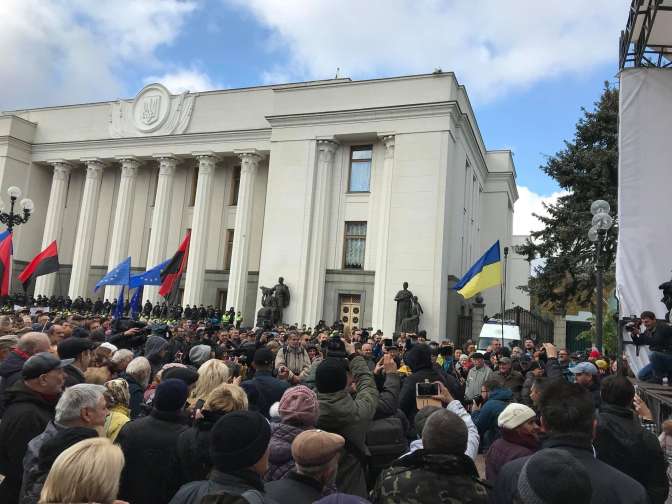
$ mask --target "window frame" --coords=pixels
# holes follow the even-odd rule
[[[374,148],[373,144],[365,144],[363,145],[354,145],[350,147],[350,152],[348,170],[347,193],[350,194],[371,194],[371,175],[373,164],[373,160]],[[367,185],[367,190],[361,191],[352,190],[351,186],[352,178],[352,173],[353,163],[362,164],[367,161],[369,164],[369,169]],[[358,151],[370,151],[372,155],[367,159],[361,159],[353,160],[353,153]]]
[[[342,269],[349,271],[364,271],[365,267],[366,251],[368,228],[368,221],[345,221],[344,225],[342,259]],[[350,239],[360,239],[363,237],[364,241],[364,248],[361,268],[346,267],[347,244]],[[364,224],[366,228],[364,235],[352,235],[347,232],[349,224],[358,225]]]

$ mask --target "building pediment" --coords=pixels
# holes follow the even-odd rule
[[[144,136],[160,136],[184,133],[188,127],[191,117],[196,94],[187,92],[177,95],[173,95],[162,85],[158,83],[152,83],[143,88],[132,101],[120,100],[110,104],[110,110],[109,133],[112,138],[122,138]]]

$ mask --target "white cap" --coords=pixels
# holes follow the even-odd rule
[[[108,342],[104,342],[99,345],[100,348],[105,348],[109,350],[113,353],[117,351],[118,349],[116,346]]]
[[[533,409],[525,405],[517,403],[510,403],[501,413],[498,418],[498,426],[505,429],[512,430],[518,427],[531,419],[536,417],[536,414]]]

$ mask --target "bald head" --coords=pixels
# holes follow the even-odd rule
[[[422,434],[423,447],[427,453],[454,455],[464,454],[467,447],[468,435],[467,427],[463,420],[456,414],[444,409],[442,409],[431,414],[424,427]]]
[[[30,355],[33,355],[42,352],[48,352],[50,348],[50,342],[47,334],[39,332],[28,332],[20,336],[17,346],[18,349]]]

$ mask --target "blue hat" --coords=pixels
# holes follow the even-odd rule
[[[568,368],[573,374],[585,373],[583,374],[597,375],[598,373],[597,367],[593,364],[589,362],[580,362],[576,366]]]
[[[159,411],[174,412],[182,409],[188,397],[188,387],[186,383],[180,379],[174,378],[170,378],[161,382],[156,389],[155,395],[152,403],[154,408]]]

